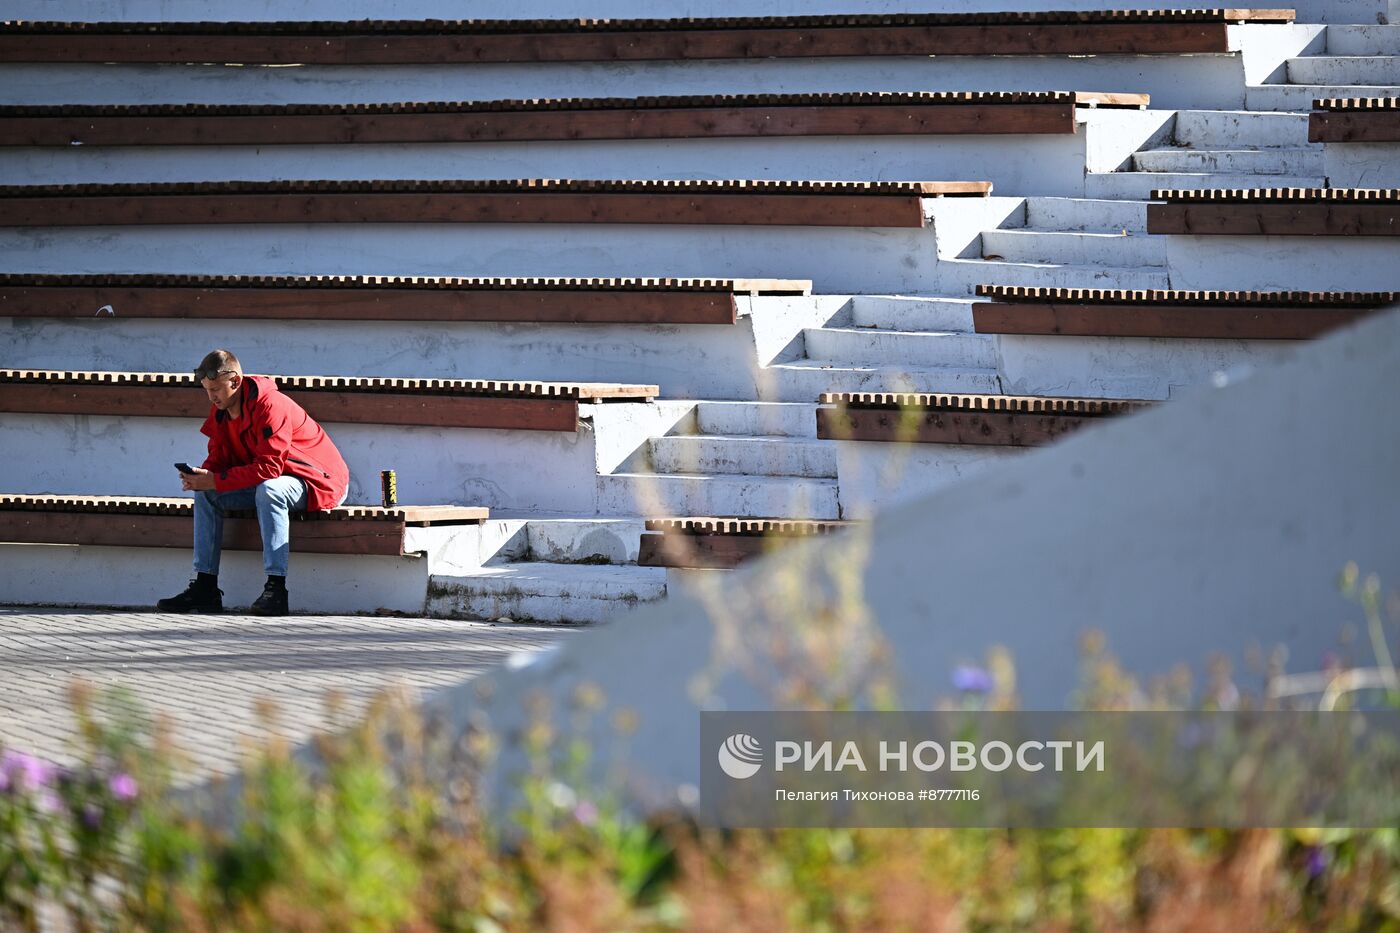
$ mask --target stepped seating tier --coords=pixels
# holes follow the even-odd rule
[[[551,431],[577,431],[580,401],[650,400],[658,394],[657,386],[476,381],[467,380],[292,376],[273,376],[281,389],[295,392],[299,402],[318,422]],[[204,418],[210,409],[194,375],[162,373],[66,372],[47,370],[0,370],[0,411],[39,414]]]
[[[107,314],[122,318],[255,319],[292,320],[734,325],[738,296],[809,295],[812,282],[801,280],[665,279],[530,279],[338,276],[0,275],[0,316],[86,318]]]
[[[270,145],[682,139],[717,137],[1057,134],[1076,133],[1076,108],[1146,108],[1149,95],[1051,91],[1047,92],[945,92],[681,96],[642,98],[519,100],[337,105],[280,105],[0,106],[0,146],[139,146]]]
[[[640,20],[505,20],[234,23],[97,23],[11,22],[0,25],[0,62],[84,62],[288,64],[344,65],[750,59],[859,56],[1180,54],[1229,51],[1226,25],[1237,23],[1289,23],[1293,10],[1211,9],[988,13],[947,13]]]
[[[726,569],[734,567],[746,560],[760,556],[789,541],[836,533],[854,524],[846,521],[813,521],[778,519],[693,518],[648,519],[640,544],[638,563],[644,566],[704,569]]]
[[[1152,234],[1255,236],[1328,236],[1371,237],[1400,235],[1400,189],[1324,188],[1155,190],[1150,194],[1154,202],[1148,206],[1147,229]]]
[[[190,498],[110,497],[0,494],[0,542],[10,543],[190,549],[192,539],[193,503]],[[291,525],[292,550],[319,554],[405,556],[405,537],[407,528],[477,524],[489,517],[486,508],[454,506],[405,506],[401,507],[343,506],[325,511],[294,514]],[[225,524],[224,548],[261,552],[262,544],[256,517],[251,513],[234,513]]]
[[[1337,143],[1381,143],[1400,142],[1400,98],[1394,97],[1376,98],[1336,98],[1315,100],[1313,106],[1314,112],[1309,115],[1308,138],[1310,142]]]
[[[769,181],[477,180],[434,181],[348,181],[228,182],[0,187],[0,227],[134,225],[381,223],[553,223],[771,225],[923,228],[923,198],[989,196],[989,182],[861,182]]]
[[[972,305],[975,329],[980,333],[1071,336],[1289,340],[1308,339],[1358,319],[1400,298],[1396,292],[1372,293],[1228,292],[1172,290],[1142,291],[979,285],[976,294],[992,299]]]
[[[1088,424],[1149,406],[1154,403],[1142,400],[1010,396],[877,393],[825,393],[817,410],[817,437],[837,440],[1024,447],[1044,445]]]

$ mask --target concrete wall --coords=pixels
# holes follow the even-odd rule
[[[1003,390],[1009,394],[1052,395],[1116,398],[1165,399],[1208,383],[1218,373],[1228,373],[1273,361],[1293,347],[1292,341],[1034,336],[1001,335],[998,339],[999,368]]]
[[[1370,187],[1379,188],[1400,187],[1400,143],[1332,143],[1324,145],[1323,156],[1324,169],[1330,187]]]
[[[1122,122],[1120,113],[1091,114],[1089,128],[1070,136],[822,137],[397,145],[62,149],[0,150],[0,184],[71,184],[91,181],[118,182],[219,180],[412,178],[417,179],[497,178],[608,178],[916,180],[989,180],[1001,191],[1070,196],[1083,195],[1087,136],[1105,134],[1094,124]],[[1108,133],[1115,139],[1129,138],[1129,133]]]
[[[1195,236],[1175,235],[1168,238],[1167,255],[1172,288],[1183,289],[1342,291],[1392,291],[1400,289],[1400,237],[1289,236]]]
[[[1232,661],[1241,689],[1259,690],[1259,674],[1244,664],[1250,653],[1285,650],[1287,671],[1318,670],[1328,650],[1355,664],[1372,661],[1363,642],[1342,645],[1343,624],[1359,624],[1362,610],[1337,593],[1336,574],[1350,560],[1394,586],[1400,575],[1400,503],[1393,486],[1400,469],[1400,430],[1382,402],[1400,394],[1400,314],[1390,313],[1300,348],[1292,359],[1240,381],[1073,436],[1057,445],[994,467],[950,489],[876,519],[867,553],[859,538],[796,546],[724,577],[722,592],[672,587],[666,608],[639,611],[524,668],[455,689],[434,702],[461,723],[486,721],[506,735],[522,722],[525,695],[540,689],[564,701],[577,683],[600,683],[611,708],[631,708],[639,715],[625,764],[603,756],[599,769],[625,767],[632,797],[674,807],[677,786],[697,783],[698,709],[792,708],[776,694],[775,671],[803,670],[794,652],[812,615],[823,611],[850,638],[837,647],[823,640],[823,654],[840,656],[842,673],[854,675],[883,637],[887,649],[878,668],[893,675],[901,708],[918,709],[952,692],[950,673],[960,663],[981,661],[990,645],[1006,645],[1017,663],[1017,685],[1025,709],[1065,709],[1077,683],[1078,637],[1099,628],[1127,669],[1144,677],[1187,663],[1203,683],[1208,659],[1219,652]],[[830,670],[812,665],[806,675],[820,689],[833,689]],[[841,610],[840,594],[868,609],[872,632],[860,614]],[[493,772],[498,778],[521,760],[509,750]]]
[[[884,228],[502,224],[472,225],[343,225],[339,224],[201,227],[0,228],[0,271],[39,273],[160,272],[202,274],[301,274],[601,277],[800,278],[813,280],[815,291],[844,294],[878,293],[937,294],[940,289],[932,229]],[[956,199],[971,216],[984,209],[978,199]]]
[[[63,605],[153,608],[156,601],[180,592],[194,575],[191,550],[172,548],[120,548],[65,545],[25,545],[0,543],[0,605]],[[368,613],[377,608],[421,614],[425,605],[429,562],[423,559],[293,553],[289,562],[288,585],[291,607],[297,613]],[[261,592],[265,578],[261,552],[226,551],[221,558],[220,584],[226,609],[247,607]]]
[[[1195,55],[1065,57],[1061,56],[783,59],[778,60],[514,65],[337,67],[333,66],[252,67],[149,65],[0,65],[0,96],[8,103],[301,103],[533,98],[544,97],[826,92],[846,91],[991,90],[1078,90],[1147,92],[1157,108],[1241,107],[1244,101],[1244,74],[1239,54],[1214,53]]]
[[[634,325],[382,322],[121,319],[123,312],[91,319],[0,318],[0,341],[6,348],[3,366],[42,369],[96,368],[117,371],[185,371],[214,346],[229,347],[254,371],[294,375],[336,374],[360,376],[604,382],[657,384],[668,397],[748,400],[757,398],[761,381],[757,366],[800,355],[802,329],[838,320],[849,300],[844,296],[740,297],[740,319],[736,325]]]

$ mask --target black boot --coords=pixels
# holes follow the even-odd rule
[[[159,600],[156,606],[158,611],[181,613],[204,614],[221,613],[223,609],[222,602],[222,591],[217,588],[217,575],[212,574],[198,573],[183,592],[175,596]]]
[[[249,610],[250,614],[260,616],[284,616],[289,614],[288,597],[284,577],[270,575],[262,593],[252,604]]]

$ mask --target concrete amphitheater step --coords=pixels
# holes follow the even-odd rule
[[[982,249],[984,257],[1015,263],[1054,263],[1063,265],[1133,267],[1165,267],[1165,240],[1144,234],[1133,235],[1122,231],[1108,232],[1091,232],[1044,230],[1018,228],[983,231],[982,236]]]
[[[916,332],[942,331],[947,332],[969,332],[973,330],[971,299],[961,297],[855,296],[852,300],[852,322],[855,327],[893,331]]]
[[[946,366],[917,368],[908,366],[841,364],[816,360],[801,360],[768,366],[764,372],[770,390],[784,400],[816,402],[825,392],[927,392],[994,393],[1000,391],[1000,382],[995,369]]]
[[[1135,153],[1132,158],[1134,169],[1139,172],[1195,174],[1199,173],[1272,176],[1291,175],[1320,175],[1324,173],[1322,147],[1310,148],[1208,149],[1175,148],[1146,150]]]
[[[599,477],[600,508],[613,514],[674,515],[705,515],[751,517],[833,519],[840,517],[836,482],[832,479],[779,476],[634,473],[618,473]]]
[[[1070,265],[1046,263],[1018,263],[977,259],[943,261],[949,279],[956,275],[970,293],[977,284],[991,283],[1006,285],[1081,288],[1164,289],[1169,288],[1169,275],[1163,267],[1122,267],[1095,265]]]
[[[1129,233],[1146,233],[1146,202],[1116,199],[1032,197],[1026,199],[1026,214],[1023,228],[1036,230]]]
[[[1354,84],[1332,85],[1269,84],[1247,87],[1246,92],[1246,105],[1252,111],[1291,111],[1299,113],[1311,112],[1313,100],[1320,98],[1381,97],[1400,97],[1400,85],[1358,85]]]
[[[1288,59],[1287,68],[1288,83],[1306,85],[1400,85],[1400,55],[1323,56],[1312,56]]]
[[[1332,56],[1355,56],[1400,55],[1400,25],[1328,25],[1325,36],[1328,54]]]
[[[657,473],[676,474],[707,474],[781,476],[835,479],[837,475],[836,450],[831,444],[815,439],[774,436],[752,436],[683,435],[652,438],[648,443],[653,468]]]
[[[825,327],[804,329],[807,357],[815,361],[826,361],[838,366],[850,363],[888,366],[990,368],[996,365],[996,343],[983,335],[969,333],[872,330],[867,328],[835,328]]]
[[[1306,114],[1239,111],[1184,110],[1177,113],[1173,138],[1178,145],[1196,149],[1285,148],[1306,146],[1308,135],[1308,118]]]
[[[1094,173],[1086,176],[1086,188],[1104,197],[1119,197],[1141,200],[1149,199],[1154,189],[1249,188],[1274,187],[1316,188],[1325,186],[1325,177],[1320,174],[1311,176],[1281,175],[1262,176],[1250,174],[1137,172],[1117,172],[1113,173]]]
[[[696,405],[696,424],[698,432],[705,435],[816,438],[815,418],[816,403],[748,402],[704,401]]]
[[[434,574],[429,578],[427,612],[431,616],[489,620],[505,617],[512,620],[564,623],[597,623],[609,619],[637,605],[664,599],[666,591],[665,570],[645,567],[522,562],[482,568],[467,574]]]

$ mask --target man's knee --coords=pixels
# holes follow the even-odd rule
[[[254,497],[256,505],[259,509],[274,508],[290,508],[292,499],[284,484],[278,481],[281,478],[262,482],[255,487]]]

